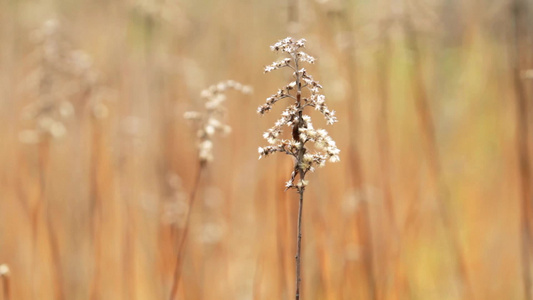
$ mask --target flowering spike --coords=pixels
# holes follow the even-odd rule
[[[241,92],[245,94],[250,94],[252,90],[251,87],[243,85],[232,80],[227,80],[211,86],[204,90],[200,94],[201,98],[205,100],[204,111],[200,112],[193,111],[189,111],[184,114],[184,118],[199,123],[199,128],[197,132],[198,140],[197,144],[200,162],[208,162],[213,160],[213,144],[212,140],[215,133],[219,132],[225,134],[231,133],[231,127],[228,125],[223,123],[220,119],[224,117],[226,109],[223,105],[226,99],[225,92],[229,89],[233,89]]]
[[[269,145],[259,148],[259,159],[275,152],[283,152],[294,157],[296,161],[290,180],[286,184],[287,189],[293,188],[303,192],[308,182],[304,179],[307,171],[314,171],[316,167],[321,167],[325,165],[326,161],[335,162],[339,161],[339,150],[325,129],[314,129],[310,116],[303,113],[306,106],[313,107],[323,115],[328,125],[334,124],[337,120],[335,112],[328,109],[325,102],[325,96],[320,93],[322,86],[300,65],[304,62],[314,64],[315,58],[304,52],[306,39],[295,40],[289,36],[271,46],[271,50],[287,54],[289,57],[273,63],[264,68],[266,73],[285,67],[293,70],[294,81],[292,81],[274,94],[267,98],[265,104],[258,107],[257,112],[263,114],[269,112],[275,103],[286,98],[292,99],[294,103],[289,105],[283,112],[280,119],[268,130],[263,135]],[[284,126],[292,127],[292,139],[288,140],[282,139]],[[300,181],[295,182],[297,174]],[[312,143],[314,150],[309,148]],[[309,95],[304,98],[304,93]]]
[[[326,161],[335,162],[339,161],[339,150],[334,142],[324,129],[314,129],[310,116],[304,114],[305,107],[310,106],[321,112],[326,119],[328,124],[332,124],[336,122],[334,111],[330,111],[325,104],[325,97],[320,93],[321,85],[310,76],[304,68],[300,68],[301,62],[314,63],[316,59],[302,51],[306,43],[305,39],[295,40],[288,37],[271,46],[272,51],[286,53],[289,58],[273,63],[265,68],[265,73],[285,67],[292,68],[294,80],[281,89],[275,94],[267,98],[266,103],[258,108],[258,113],[263,114],[271,110],[274,104],[285,98],[295,101],[285,109],[275,125],[262,135],[270,145],[258,148],[260,159],[275,152],[281,152],[293,156],[295,163],[290,179],[285,186],[286,190],[291,189],[297,190],[300,196],[299,203],[297,231],[296,274],[296,299],[299,299],[301,275],[300,269],[301,261],[301,245],[302,207],[304,192],[308,182],[305,178],[308,171],[314,172],[316,166],[320,167],[325,165]],[[292,139],[282,139],[284,125],[291,127]],[[314,144],[314,151],[310,149],[310,144]]]

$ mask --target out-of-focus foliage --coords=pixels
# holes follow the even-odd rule
[[[66,1],[19,1],[0,1],[0,233],[0,265],[7,266],[11,299],[168,299],[171,288],[177,247],[187,210],[192,209],[190,231],[186,244],[178,299],[289,299],[293,296],[297,193],[283,190],[293,166],[288,155],[257,161],[257,148],[263,144],[261,137],[274,120],[258,116],[255,109],[288,80],[282,76],[265,76],[262,71],[274,58],[268,46],[287,36],[307,39],[307,51],[318,61],[309,67],[340,122],[327,129],[341,151],[339,161],[309,175],[303,215],[303,299],[523,299],[523,288],[520,218],[522,214],[519,164],[516,135],[516,87],[512,77],[513,30],[517,15],[507,1],[385,1],[302,0],[297,3],[297,20],[288,21],[292,1],[196,1],[192,0]],[[254,87],[253,95],[236,93],[226,101],[226,121],[233,131],[225,138],[214,137],[213,161],[207,166],[193,208],[187,205],[198,169],[196,133],[182,116],[187,111],[196,111],[204,105],[200,91],[227,78]],[[518,67],[528,100],[531,96],[531,44],[523,41]],[[46,120],[54,138],[44,138],[33,131],[45,121],[27,118],[28,107],[53,108]],[[52,20],[61,34],[57,44],[43,50],[34,35]],[[523,2],[522,19],[528,22],[532,3]],[[57,66],[42,60],[43,54],[53,56]],[[317,128],[326,127],[325,121],[316,118]],[[90,86],[84,78],[90,64]]]

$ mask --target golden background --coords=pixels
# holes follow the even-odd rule
[[[273,111],[260,118],[255,109],[287,81],[291,73],[284,70],[263,74],[263,67],[278,58],[268,47],[284,37],[307,38],[307,52],[318,59],[308,70],[323,85],[329,107],[337,112],[339,122],[327,128],[316,113],[317,126],[326,128],[341,150],[341,161],[309,174],[303,213],[303,299],[523,299],[529,285],[531,186],[529,154],[532,68],[531,2],[438,0],[420,1],[307,0],[143,1],[56,1],[4,0],[0,2],[0,232],[0,264],[6,264],[11,272],[3,276],[0,299],[169,299],[179,238],[183,235],[189,199],[198,170],[195,129],[183,117],[184,112],[202,108],[201,90],[229,78],[254,87],[253,95],[228,92],[227,121],[233,130],[228,136],[214,139],[214,161],[206,166],[191,212],[190,231],[185,243],[178,299],[293,299],[297,193],[283,190],[292,169],[292,159],[280,154],[258,160],[257,148],[266,144],[261,134],[273,125],[283,105],[279,102]],[[42,38],[53,29],[58,47],[47,47]]]

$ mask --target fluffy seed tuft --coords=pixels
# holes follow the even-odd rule
[[[314,108],[324,116],[328,125],[336,123],[337,119],[334,111],[329,110],[326,104],[325,97],[321,92],[322,86],[309,74],[305,68],[301,68],[300,63],[314,63],[316,59],[303,51],[306,43],[305,39],[295,40],[289,37],[279,41],[270,47],[272,51],[284,53],[290,57],[277,61],[265,67],[265,73],[286,67],[292,69],[294,80],[266,99],[266,103],[258,107],[257,112],[262,115],[270,111],[275,103],[283,99],[290,99],[293,103],[288,105],[272,128],[268,129],[263,135],[269,145],[258,149],[259,159],[276,152],[281,152],[293,156],[296,162],[290,179],[286,185],[287,189],[294,188],[301,191],[307,186],[308,181],[303,179],[308,171],[314,172],[315,168],[324,166],[326,161],[335,162],[340,160],[339,155],[340,151],[326,130],[313,128],[310,115],[304,114],[304,109],[309,106]],[[284,126],[291,127],[292,139],[282,139]],[[298,174],[300,180],[294,185],[294,180]]]
[[[239,91],[245,94],[252,94],[252,88],[242,84],[233,80],[227,80],[211,86],[201,91],[200,96],[205,101],[204,106],[204,110],[200,112],[196,111],[189,111],[184,114],[185,119],[198,123],[197,135],[198,139],[197,146],[200,163],[209,162],[213,160],[213,138],[216,133],[229,134],[231,131],[231,127],[222,121],[225,116],[226,110],[223,105],[226,99],[225,92],[231,89]]]

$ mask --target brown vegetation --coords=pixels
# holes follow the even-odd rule
[[[307,52],[318,60],[307,68],[320,83],[339,122],[330,127],[312,111],[316,128],[326,128],[340,150],[340,162],[308,174],[302,222],[302,299],[531,299],[532,210],[531,199],[531,106],[533,70],[531,1],[348,1],[338,0],[294,1],[174,1],[140,0],[118,1],[24,1],[0,1],[0,172],[0,299],[169,299],[174,284],[176,299],[293,299],[295,288],[294,260],[298,194],[283,189],[294,167],[291,160],[280,155],[257,161],[257,147],[265,145],[260,135],[274,122],[270,116],[258,118],[255,111],[291,75],[265,76],[260,69],[274,60],[267,46],[287,36],[307,39]],[[213,137],[213,159],[200,173],[195,133],[183,113],[202,107],[201,90],[226,78],[254,87],[254,94],[231,93],[225,103],[231,132],[225,138]],[[273,116],[282,112],[279,106],[272,106]]]

